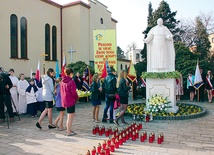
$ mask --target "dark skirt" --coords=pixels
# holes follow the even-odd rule
[[[123,104],[128,104],[128,96],[120,96],[120,103]]]
[[[99,100],[92,100],[92,105],[94,106],[101,105],[101,101]]]
[[[44,111],[45,107],[43,100],[42,102],[37,102],[37,111],[40,111],[42,113]]]
[[[37,113],[37,106],[36,102],[34,103],[27,104],[27,114],[32,115],[30,116],[35,116]]]
[[[189,91],[191,92],[195,92],[195,88],[193,86],[189,86]]]

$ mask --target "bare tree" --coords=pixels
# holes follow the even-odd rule
[[[179,33],[180,39],[183,43],[184,42],[187,47],[194,46],[197,38],[196,33],[196,21],[191,19],[182,19],[181,21],[180,19],[180,26],[179,24],[180,31]],[[200,12],[199,16],[196,16],[200,18],[207,31],[209,34],[214,33],[214,18],[212,12],[204,13],[205,12]]]
[[[203,12],[200,12],[199,16],[201,19],[203,23],[207,30],[207,31],[209,34],[214,33],[214,21],[213,12],[211,11],[207,13]]]
[[[127,46],[127,50],[128,52],[133,50],[137,48],[137,44],[134,42],[133,42]]]

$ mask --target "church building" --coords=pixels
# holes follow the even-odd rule
[[[96,0],[89,0],[87,4],[79,0],[65,5],[60,5],[49,0],[1,0],[0,3],[0,48],[1,46],[0,53],[1,53],[0,60],[0,66],[4,68],[7,72],[11,67],[15,70],[15,74],[23,73],[30,77],[31,68],[34,72],[36,70],[38,61],[40,60],[41,66],[40,70],[46,69],[50,67],[54,69],[57,59],[62,65],[63,53],[66,55],[68,65],[71,62],[83,61],[88,65],[93,66],[94,62],[93,39],[93,29],[116,29],[116,25],[117,21],[111,17],[111,12],[106,9],[108,7]],[[74,51],[76,52],[69,53],[69,51]]]

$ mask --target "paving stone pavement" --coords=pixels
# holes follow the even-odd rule
[[[0,123],[0,155],[20,155],[24,154],[31,155],[68,155],[85,155],[87,151],[92,149],[95,146],[107,139],[105,136],[92,135],[92,128],[97,124],[92,121],[92,107],[91,102],[86,103],[82,102],[76,105],[76,114],[74,119],[72,129],[78,134],[71,137],[65,137],[65,131],[60,131],[56,129],[48,129],[47,125],[48,123],[47,117],[45,117],[42,123],[43,130],[37,129],[35,125],[39,116],[32,118],[30,116],[20,115],[21,120],[20,122],[16,116],[14,122],[10,123],[9,130],[6,123]],[[141,144],[140,140],[134,141],[129,140],[111,155],[124,155],[128,154],[133,155],[214,155],[214,103],[193,103],[195,104],[199,104],[208,109],[208,114],[205,116],[200,118],[187,120],[158,120],[150,122],[143,122],[143,128],[140,132],[141,134],[144,129],[149,133],[153,131],[156,133],[163,132],[165,140],[160,146],[157,142],[151,143],[147,141]],[[106,123],[98,123],[102,126],[115,128],[117,125]],[[100,119],[102,118],[103,110],[105,104],[103,101],[100,110]],[[125,116],[125,118],[129,123],[134,122],[130,116]],[[53,120],[57,117],[58,113],[55,109],[53,115]],[[142,100],[130,101],[130,104],[142,102]],[[120,130],[126,126],[120,126]],[[188,103],[188,101],[182,101],[180,102]],[[66,120],[66,115],[64,121]]]

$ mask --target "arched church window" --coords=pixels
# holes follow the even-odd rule
[[[21,58],[26,59],[27,59],[27,21],[25,17],[22,17],[20,21],[20,25],[21,39]]]
[[[57,30],[56,26],[53,26],[52,29],[52,59],[53,61],[57,61]]]
[[[11,58],[18,58],[18,25],[17,16],[14,14],[13,13],[10,17],[10,42],[11,54]]]
[[[46,57],[45,55],[45,60],[50,60],[50,26],[51,25],[47,24],[45,26],[45,51]]]

